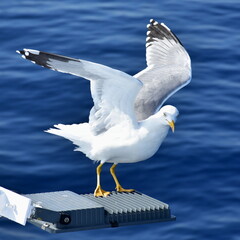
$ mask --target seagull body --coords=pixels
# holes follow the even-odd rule
[[[101,163],[107,162],[116,164],[121,163],[132,163],[145,160],[154,155],[159,148],[169,129],[168,125],[164,123],[164,118],[161,122],[161,116],[157,116],[162,113],[160,112],[153,118],[139,122],[134,127],[130,124],[118,124],[102,134],[94,135],[91,130],[89,123],[67,125],[59,124],[54,126],[54,128],[47,130],[47,132],[61,136],[70,140],[79,147],[74,150],[76,151],[80,151],[85,153],[88,158],[95,161],[101,161]],[[176,111],[173,107],[172,109]]]
[[[103,164],[107,162],[113,164],[110,170],[116,184],[117,191],[122,192],[130,192],[134,189],[124,189],[120,184],[115,173],[115,168],[118,163],[132,163],[142,161],[147,159],[154,155],[167,135],[170,126],[174,132],[174,124],[178,115],[178,110],[173,106],[168,105],[161,108],[162,104],[174,93],[189,83],[191,79],[191,66],[190,57],[176,36],[172,33],[168,27],[153,20],[150,20],[150,24],[146,25],[148,29],[146,42],[146,50],[147,68],[135,75],[131,76],[121,71],[99,64],[91,62],[48,53],[30,49],[25,49],[21,51],[16,51],[25,58],[37,64],[60,72],[72,74],[86,79],[90,81],[91,93],[93,99],[94,105],[90,112],[88,123],[74,124],[70,125],[58,124],[46,131],[46,132],[63,137],[73,142],[78,147],[74,150],[83,152],[89,159],[101,162],[97,168],[97,186],[94,192],[95,196],[108,196],[110,192],[105,191],[101,188],[100,181],[100,175]]]

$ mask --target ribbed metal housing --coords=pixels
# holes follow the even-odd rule
[[[54,192],[33,194],[26,195],[26,197],[31,198],[33,202],[36,207],[32,218],[49,222],[53,224],[57,228],[69,228],[70,225],[72,229],[73,228],[81,226],[83,227],[90,226],[96,226],[105,224],[104,207],[100,205],[96,202],[89,200],[82,196],[70,191],[62,191],[58,192]],[[70,216],[71,220],[69,224],[60,221],[62,216],[65,214],[65,216]]]
[[[49,232],[56,233],[70,231],[74,231],[110,227],[115,227],[127,225],[150,223],[154,222],[175,220],[175,217],[171,215],[170,209],[168,205],[160,201],[139,192],[125,193],[112,192],[108,197],[96,197],[92,194],[79,195],[70,191],[62,191],[58,192],[54,192],[32,194],[24,195],[31,199],[35,208],[33,213],[29,222]]]
[[[83,196],[93,201],[94,201],[104,207],[107,213],[105,218],[106,223],[110,223],[115,226],[120,225],[127,225],[131,223],[135,223],[139,222],[169,219],[171,218],[170,210],[168,205],[160,201],[146,195],[138,192],[128,193],[124,193],[112,192],[112,194],[106,198],[97,198],[92,195],[94,194],[87,194]]]

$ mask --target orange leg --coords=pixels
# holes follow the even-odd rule
[[[100,174],[102,169],[103,163],[99,164],[99,165],[96,170],[97,174],[97,184],[96,188],[94,192],[94,196],[97,197],[103,197],[103,196],[105,197],[109,195],[111,193],[107,191],[106,191],[101,188],[100,181]]]
[[[119,182],[117,178],[115,173],[115,169],[117,165],[118,164],[113,164],[111,168],[110,167],[110,172],[116,184],[116,190],[119,192],[132,192],[136,190],[133,189],[126,189],[122,188],[122,187]]]

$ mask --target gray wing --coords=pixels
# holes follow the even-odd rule
[[[94,134],[99,134],[118,124],[122,124],[127,127],[129,125],[136,126],[137,122],[134,110],[134,102],[138,93],[142,86],[142,83],[137,79],[125,73],[115,69],[99,64],[83,60],[71,58],[63,56],[30,49],[25,49],[21,51],[17,51],[24,58],[44,67],[61,72],[70,74],[90,80],[91,92],[94,104],[89,116],[89,123]]]
[[[154,20],[150,20],[150,24],[146,25],[148,29],[146,41],[146,54],[147,68],[133,76],[139,79],[144,84],[137,97],[135,103],[135,112],[138,120],[144,120],[159,110],[162,105],[170,96],[190,82],[191,78],[191,61],[188,54],[177,37],[173,34],[169,28],[162,23],[161,24]]]

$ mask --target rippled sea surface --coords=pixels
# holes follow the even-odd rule
[[[74,146],[66,140],[43,132],[54,124],[59,123],[69,124],[87,121],[92,102],[90,95],[88,82],[82,79],[41,68],[21,58],[15,51],[24,48],[32,48],[101,63],[121,70],[133,75],[145,67],[145,43],[146,25],[151,17],[168,25],[178,36],[188,51],[192,59],[193,77],[191,84],[172,96],[167,103],[177,106],[180,112],[175,134],[170,133],[156,155],[147,161],[133,164],[123,164],[118,167],[119,178],[124,186],[131,187],[170,204],[173,213],[178,219],[174,222],[160,223],[110,229],[103,229],[55,235],[49,234],[29,224],[24,227],[4,219],[0,219],[0,239],[7,240],[11,239],[20,240],[30,239],[41,240],[109,239],[154,240],[222,239],[233,240],[240,239],[240,126],[239,122],[240,74],[240,36],[239,32],[240,12],[240,4],[238,0],[204,0],[102,1],[98,0],[88,1],[69,0],[56,1],[11,0],[0,2],[0,179],[0,185],[20,193],[30,193],[69,190],[79,193],[89,193],[95,189],[95,165],[82,154],[78,152],[73,152]],[[102,175],[102,184],[105,189],[113,189],[114,185],[106,165]]]

